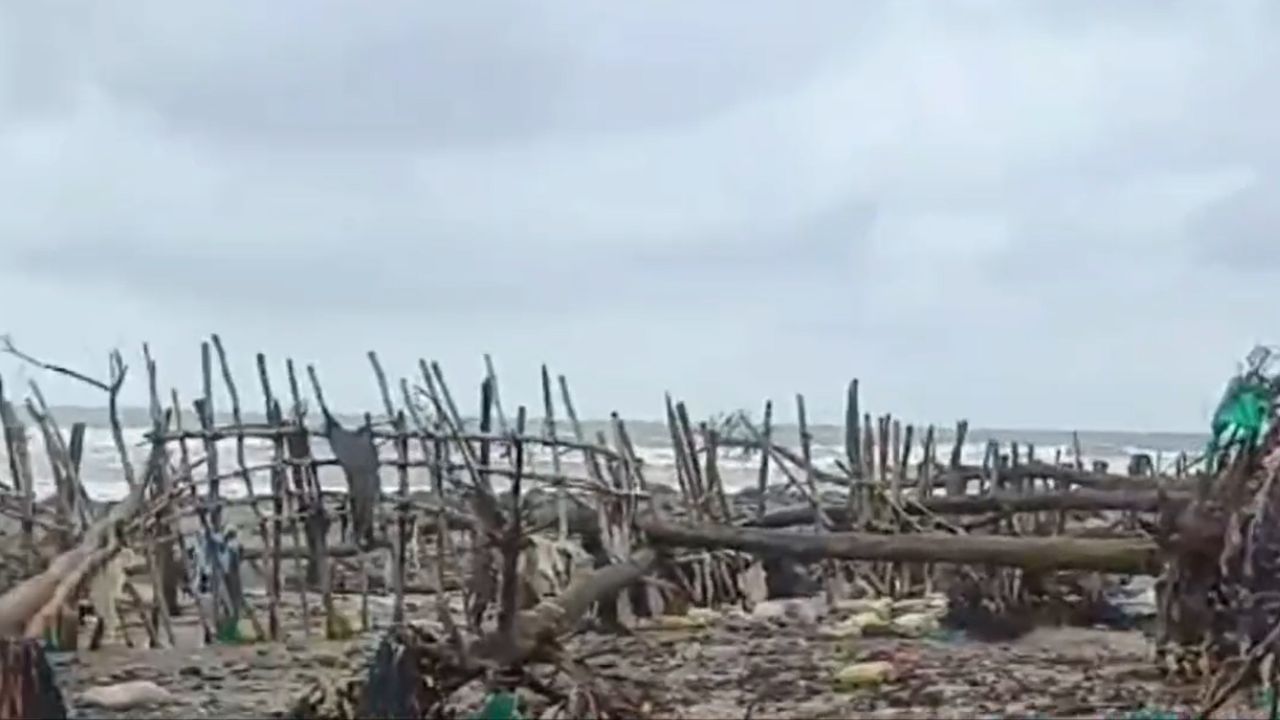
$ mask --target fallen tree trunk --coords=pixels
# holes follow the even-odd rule
[[[1101,474],[1040,462],[1031,462],[998,469],[1000,479],[1017,481],[1032,479],[1043,479],[1095,490],[1153,490],[1158,487],[1174,485],[1174,479],[1148,476],[1134,476],[1111,474]],[[934,487],[947,487],[958,480],[974,481],[991,475],[990,471],[977,467],[964,467],[945,471],[934,479]],[[1190,483],[1178,481],[1177,485],[1190,489]]]
[[[90,526],[76,547],[54,558],[46,570],[24,581],[0,597],[0,638],[17,638],[34,635],[38,637],[45,628],[30,625],[57,595],[64,581],[81,582],[92,574],[93,566],[110,559],[104,548],[118,524],[128,520],[143,507],[143,495],[147,482],[137,485],[124,500],[114,506],[108,514]],[[62,588],[64,596],[69,588]]]
[[[541,650],[549,650],[555,647],[554,639],[571,631],[593,605],[639,581],[656,566],[657,554],[651,550],[641,550],[627,560],[599,568],[576,579],[558,596],[541,601],[535,606],[518,614],[514,641],[498,632],[486,636],[477,649],[479,654],[502,665],[516,665],[536,658]]]
[[[922,514],[926,511],[941,515],[973,515],[1008,512],[1083,511],[1122,511],[1155,512],[1161,507],[1161,494],[1155,491],[1139,490],[1101,490],[1081,489],[1077,491],[1030,494],[1002,493],[992,494],[936,497],[905,504],[903,509],[910,514]],[[812,506],[804,505],[781,509],[743,523],[744,527],[780,528],[813,524],[814,512]],[[822,510],[839,527],[850,527],[847,505],[825,505]],[[1180,507],[1192,498],[1188,492],[1164,493],[1165,501]]]
[[[1167,485],[1172,478],[1121,475],[1112,473],[1102,474],[1041,462],[1030,462],[999,469],[999,476],[1007,480],[1046,479],[1098,490],[1115,489],[1153,489],[1161,485]],[[944,470],[931,478],[933,487],[944,488],[958,481],[975,481],[991,475],[989,470],[975,466],[964,466],[957,468]],[[815,468],[814,477],[819,481],[846,487],[853,482],[876,485],[875,481],[852,481],[846,476]],[[772,444],[774,452],[798,467],[805,467],[803,459],[793,450],[783,445]],[[761,443],[752,440],[736,439],[720,439],[721,446],[747,449],[762,450]]]
[[[807,535],[773,530],[716,526],[683,526],[648,520],[638,524],[650,543],[661,546],[706,549],[732,549],[756,554],[788,556],[803,560],[836,559],[899,562],[972,564],[1017,567],[1032,570],[1085,570],[1136,575],[1157,575],[1161,567],[1156,543],[1145,540],[1110,540],[1055,537],[1020,537],[956,535],[937,533],[892,535],[857,533],[838,533]]]

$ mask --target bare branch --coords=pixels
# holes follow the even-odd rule
[[[31,365],[84,382],[107,392],[111,392],[113,387],[118,388],[123,381],[123,371],[117,381],[114,377],[111,385],[69,368],[40,360],[18,349],[9,334],[0,335],[0,351],[13,356]]]

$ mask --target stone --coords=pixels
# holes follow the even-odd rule
[[[335,653],[325,652],[317,652],[312,656],[311,661],[313,665],[323,668],[335,668],[342,667],[344,663],[342,657]]]
[[[860,634],[870,636],[891,634],[892,628],[890,621],[887,617],[875,612],[868,611],[857,614],[844,622],[860,628]]]
[[[920,612],[904,614],[894,618],[891,623],[891,627],[894,633],[905,637],[916,638],[922,637],[939,629],[940,625],[938,617],[931,613]]]
[[[786,601],[780,600],[768,600],[758,603],[752,610],[752,616],[757,619],[768,619],[781,618],[786,615]]]
[[[856,599],[840,600],[835,603],[835,609],[840,612],[858,615],[873,613],[887,619],[892,615],[893,601],[889,598]]]
[[[896,679],[896,668],[892,663],[885,661],[873,661],[850,664],[840,669],[835,675],[834,683],[837,690],[854,690],[877,686]]]
[[[124,710],[173,702],[175,697],[167,690],[151,681],[140,680],[93,687],[80,694],[79,700],[82,704],[116,710]]]
[[[721,618],[721,613],[713,609],[707,608],[694,607],[689,609],[686,615],[692,619],[696,620],[704,625],[708,625],[712,624]]]
[[[807,625],[816,624],[819,613],[813,602],[805,600],[793,600],[787,602],[784,609],[784,615],[789,621]]]
[[[929,612],[942,612],[947,608],[947,601],[945,596],[933,595],[920,598],[910,598],[898,600],[892,603],[891,614],[895,616],[899,615]]]
[[[840,640],[861,637],[863,633],[863,626],[856,622],[854,618],[849,618],[831,625],[827,625],[821,626],[818,630],[819,636],[828,639]]]
[[[664,630],[689,630],[705,628],[708,623],[703,619],[699,617],[691,615],[662,615],[653,619],[653,627]]]
[[[755,560],[742,575],[743,592],[749,604],[753,606],[766,601],[768,597],[767,575],[763,563]]]

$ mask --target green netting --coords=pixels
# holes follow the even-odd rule
[[[472,716],[471,720],[521,720],[521,716],[518,710],[519,699],[515,693],[499,691],[494,693],[489,696],[484,706],[476,715]]]
[[[1228,388],[1214,415],[1211,428],[1212,434],[1208,450],[1211,458],[1217,457],[1221,451],[1236,448],[1247,450],[1254,449],[1269,429],[1271,412],[1271,390],[1265,382],[1236,378]]]

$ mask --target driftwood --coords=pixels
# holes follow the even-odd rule
[[[1001,480],[1014,482],[1030,479],[1040,479],[1051,480],[1064,485],[1071,485],[1098,490],[1129,488],[1153,489],[1174,479],[1151,476],[1136,477],[1109,473],[1099,473],[1041,462],[1028,462],[998,469]],[[956,466],[933,476],[931,482],[933,488],[947,488],[953,484],[979,480],[990,476],[992,470],[977,466]],[[827,483],[846,487],[852,484],[875,484],[874,479],[852,480],[847,476],[826,471],[814,469],[814,479]],[[785,446],[774,443],[771,451],[798,467],[804,467],[804,460],[797,452]],[[723,438],[720,446],[751,450],[760,449],[763,443],[758,441],[735,438]]]
[[[1015,482],[1033,479],[1054,480],[1059,486],[1072,485],[1096,490],[1151,489],[1178,483],[1176,479],[1151,476],[1139,477],[1106,473],[1092,472],[1040,462],[1027,462],[1000,468],[998,474],[1001,481]],[[946,487],[949,482],[978,480],[991,474],[991,470],[978,467],[962,467],[943,473],[934,480],[934,487]]]
[[[1176,507],[1185,504],[1192,496],[1186,492],[1163,493],[1146,490],[1102,490],[1080,489],[1075,491],[1032,494],[1000,493],[932,497],[916,502],[904,503],[903,510],[909,514],[968,515],[1008,512],[1082,511],[1118,511],[1157,512],[1166,501]],[[804,505],[780,509],[743,523],[745,527],[780,528],[806,525],[813,522],[814,513],[811,505]],[[850,516],[845,505],[823,505],[823,512],[839,527],[850,527]]]
[[[1138,575],[1157,575],[1161,569],[1155,542],[1137,539],[1111,540],[1052,537],[1022,537],[959,535],[936,533],[885,535],[862,533],[833,533],[820,536],[761,529],[705,526],[684,526],[648,520],[640,524],[640,528],[654,545],[703,549],[733,549],[757,554],[792,557],[805,560],[829,559],[970,564],[1016,567],[1032,570],[1086,570]]]
[[[509,639],[500,632],[491,633],[481,640],[476,649],[478,654],[503,666],[515,665],[544,658],[544,654],[556,647],[555,639],[573,630],[593,605],[639,581],[654,568],[658,557],[652,550],[642,550],[628,560],[596,569],[577,578],[559,595],[542,601],[532,608],[520,612],[517,617],[514,637]]]
[[[114,506],[108,514],[90,527],[76,547],[56,557],[45,571],[26,580],[0,597],[0,637],[40,637],[45,629],[44,623],[51,619],[51,612],[60,609],[49,605],[57,599],[70,596],[77,585],[88,579],[99,565],[108,561],[120,545],[110,541],[112,533],[141,509],[146,482],[135,486],[124,500]]]

